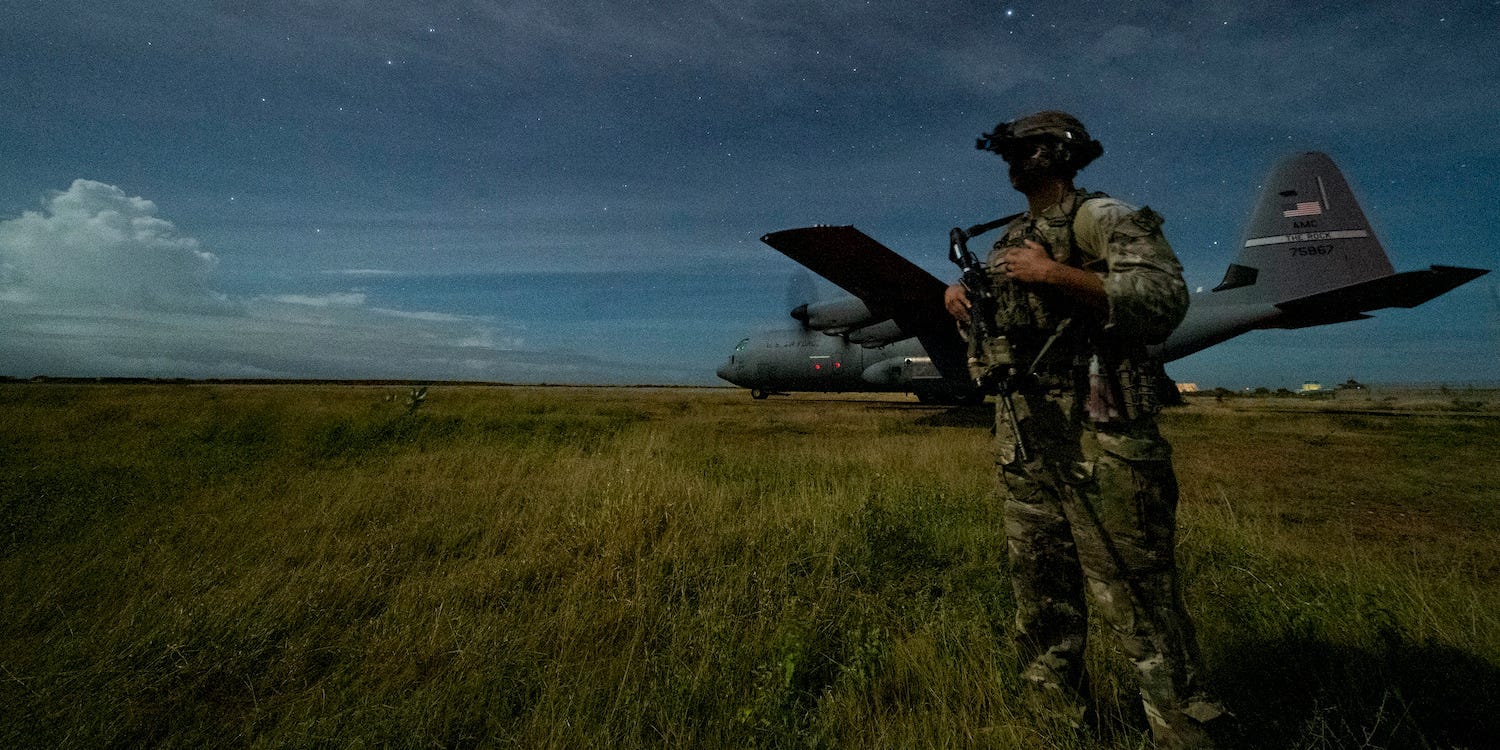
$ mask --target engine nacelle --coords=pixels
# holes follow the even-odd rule
[[[931,361],[930,357],[917,357],[908,356],[888,358],[867,367],[862,373],[862,379],[873,384],[888,385],[910,384],[919,381],[941,381],[942,377]]]
[[[906,337],[906,335],[895,321],[888,319],[877,324],[851,330],[847,333],[846,338],[851,342],[870,348],[882,346]]]
[[[801,305],[791,310],[791,316],[811,329],[833,334],[840,334],[875,323],[882,319],[875,317],[860,299],[853,297],[847,297],[842,299]]]

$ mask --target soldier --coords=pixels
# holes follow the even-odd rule
[[[1155,426],[1160,365],[1148,356],[1146,346],[1164,340],[1185,315],[1188,298],[1179,263],[1161,231],[1162,218],[1150,210],[1075,188],[1074,175],[1104,151],[1074,116],[1047,110],[1006,122],[981,138],[977,147],[998,153],[1008,164],[1011,186],[1026,196],[1029,210],[1011,219],[987,259],[986,271],[999,300],[989,342],[970,342],[981,358],[1002,350],[1009,362],[979,362],[979,367],[1009,365],[997,418],[997,453],[1011,576],[1017,604],[1016,636],[1024,664],[1022,677],[1047,703],[1061,703],[1075,724],[1084,713],[1085,590],[1139,671],[1141,696],[1156,742],[1171,749],[1212,747],[1204,725],[1224,712],[1202,690],[1200,657],[1192,624],[1184,610],[1174,558],[1175,515],[1178,493],[1168,445]],[[972,301],[961,284],[948,287],[944,302],[955,319],[968,323]]]

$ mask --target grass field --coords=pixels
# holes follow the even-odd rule
[[[1129,666],[1099,631],[1089,659],[1099,711],[1091,731],[1074,735],[1023,707],[1008,630],[1013,611],[992,477],[987,412],[917,406],[899,398],[797,397],[758,402],[729,390],[434,387],[415,410],[401,388],[344,386],[113,386],[0,384],[0,736],[3,747],[273,747],[1136,748],[1149,746]],[[1492,399],[1442,393],[1430,400],[1199,399],[1164,416],[1183,490],[1179,555],[1213,683],[1234,713],[1243,745],[1268,748],[1500,748],[1500,412]]]

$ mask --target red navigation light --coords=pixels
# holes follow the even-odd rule
[[[814,363],[814,366],[813,364],[815,370],[821,370],[821,363]]]

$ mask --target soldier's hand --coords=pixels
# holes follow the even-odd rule
[[[1028,239],[1020,246],[1009,248],[1000,264],[1001,269],[1007,277],[1023,283],[1047,283],[1054,268],[1059,264],[1049,256],[1045,249],[1038,243]]]
[[[1042,246],[1028,239],[1023,246],[1010,248],[999,263],[999,270],[1008,277],[1019,282],[1045,284],[1083,302],[1105,319],[1109,314],[1109,299],[1100,275],[1054,261]]]
[[[944,304],[951,316],[961,323],[967,323],[969,319],[969,312],[971,304],[964,287],[960,284],[954,284],[947,287],[944,294]]]

